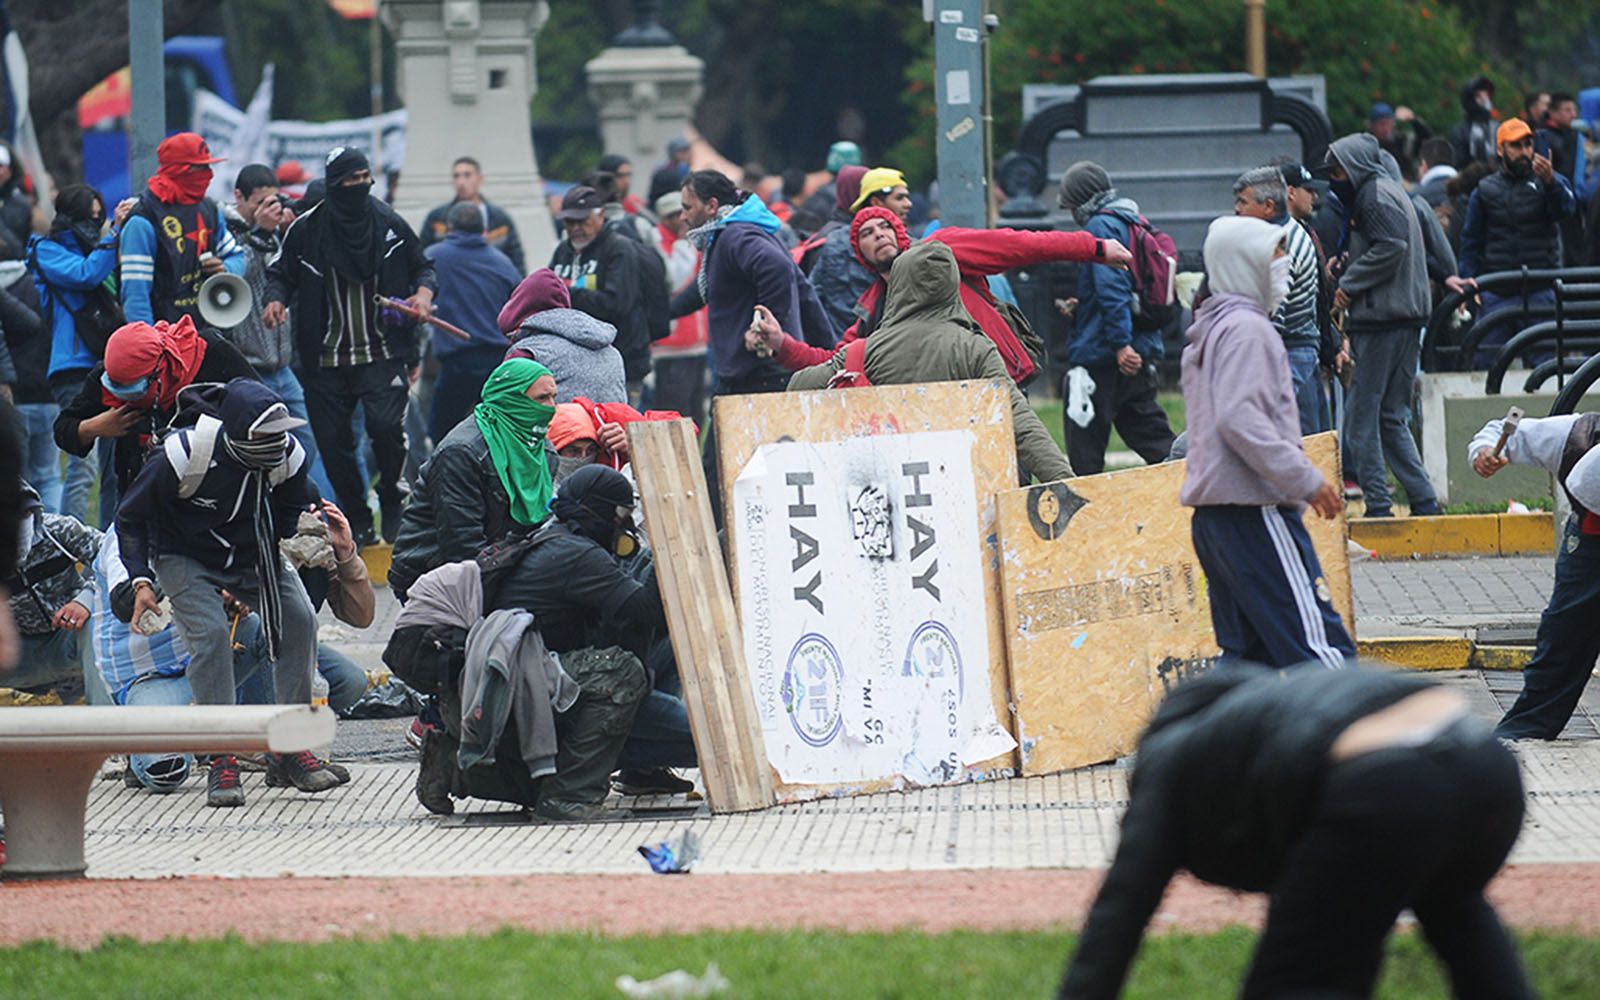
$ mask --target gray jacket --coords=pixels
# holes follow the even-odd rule
[[[504,608],[490,613],[469,630],[461,684],[462,709],[458,766],[462,771],[479,764],[495,764],[495,752],[508,721],[515,716],[521,758],[534,778],[555,774],[557,747],[555,714],[571,707],[581,692],[578,684],[565,674],[556,656],[547,650],[530,612]]]
[[[598,403],[628,403],[628,398],[623,359],[613,344],[618,332],[614,326],[575,309],[548,309],[532,314],[521,322],[519,336],[511,351],[528,352],[555,375],[558,389],[558,402],[569,402],[581,396]]]
[[[275,328],[267,329],[260,314],[266,300],[266,263],[279,249],[281,242],[275,234],[251,227],[238,213],[234,204],[222,206],[224,222],[244,249],[246,262],[245,276],[255,300],[241,322],[220,333],[236,347],[255,370],[264,375],[272,374],[290,365],[294,359],[294,340],[292,314]]]
[[[1380,148],[1376,138],[1367,132],[1341,137],[1329,149],[1356,189],[1351,215],[1349,262],[1338,284],[1352,300],[1347,313],[1347,329],[1353,332],[1373,332],[1396,328],[1421,327],[1431,308],[1424,243],[1416,212],[1402,186],[1387,175],[1380,158]]]

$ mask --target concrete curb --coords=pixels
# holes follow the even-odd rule
[[[1525,514],[1446,515],[1433,517],[1403,517],[1367,520],[1357,519],[1349,522],[1350,537],[1355,543],[1374,552],[1378,559],[1436,558],[1467,555],[1502,556],[1551,554],[1554,548],[1554,516],[1547,511]]]
[[[1357,650],[1359,657],[1374,659],[1407,669],[1423,671],[1442,670],[1522,670],[1532,655],[1533,647],[1523,646],[1482,645],[1465,637],[1442,636],[1402,636],[1357,640]]]

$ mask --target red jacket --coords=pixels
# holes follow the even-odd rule
[[[1035,366],[1000,313],[984,279],[1011,269],[1059,260],[1083,263],[1096,261],[1098,239],[1085,232],[1030,231],[1007,229],[975,229],[944,227],[926,238],[945,243],[952,249],[962,275],[961,299],[969,315],[995,344],[1013,380],[1020,383],[1033,375]],[[814,348],[788,335],[775,355],[779,364],[793,372],[830,359],[836,349]],[[870,334],[881,316],[886,283],[881,275],[858,301],[858,308],[868,314],[870,321],[864,333],[859,320],[843,333],[841,345]]]

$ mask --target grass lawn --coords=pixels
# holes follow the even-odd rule
[[[918,934],[852,934],[825,932],[747,932],[703,934],[688,937],[616,938],[569,934],[544,936],[509,930],[485,937],[341,941],[315,945],[285,944],[249,945],[229,940],[142,945],[115,939],[82,953],[42,944],[0,951],[0,995],[8,998],[230,996],[304,998],[491,997],[618,998],[614,979],[625,972],[642,981],[680,967],[698,975],[714,960],[732,984],[726,998],[1022,998],[1051,996],[1070,946],[1070,935],[1046,932]],[[1235,996],[1255,935],[1235,929],[1211,935],[1160,935],[1147,939],[1124,997],[1194,1000]],[[1531,934],[1520,942],[1537,991],[1546,999],[1592,997],[1600,972],[1600,946],[1591,938]],[[1430,953],[1408,933],[1392,940],[1378,997],[1390,999],[1448,997],[1448,990]]]

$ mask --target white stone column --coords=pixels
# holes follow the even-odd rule
[[[640,23],[619,35],[610,47],[586,64],[589,96],[598,109],[604,152],[625,156],[634,166],[633,194],[647,195],[650,173],[666,160],[666,145],[672,138],[684,136],[703,89],[703,62],[672,41],[672,36],[654,22],[654,4],[638,4]]]
[[[463,154],[479,160],[485,177],[483,196],[508,212],[517,227],[529,269],[546,264],[557,241],[532,146],[529,103],[537,87],[535,41],[550,12],[545,0],[381,0],[381,14],[396,43],[398,88],[407,110],[406,153],[394,207],[414,226],[419,227],[429,209],[454,197],[450,179],[452,161]]]

